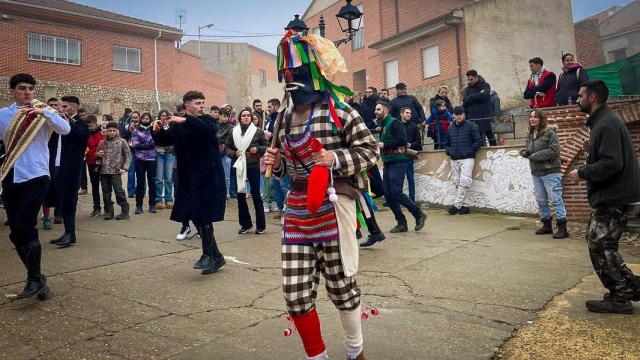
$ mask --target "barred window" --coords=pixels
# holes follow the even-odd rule
[[[113,69],[116,70],[132,72],[141,72],[140,59],[140,49],[136,48],[130,48],[117,45],[113,47]]]
[[[264,69],[260,69],[259,71],[260,81],[260,85],[261,87],[265,87],[267,85],[266,72]]]
[[[29,33],[28,38],[28,59],[33,60],[43,61],[67,64],[79,65],[81,60],[81,45],[80,40],[41,34]]]

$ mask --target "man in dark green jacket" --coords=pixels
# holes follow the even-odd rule
[[[394,214],[397,224],[391,231],[391,233],[408,232],[407,220],[400,207],[401,204],[408,209],[416,220],[415,231],[419,231],[424,227],[427,216],[403,191],[403,186],[409,158],[405,153],[407,144],[407,137],[405,127],[400,121],[392,117],[389,113],[389,104],[385,101],[379,101],[376,106],[375,110],[375,114],[382,128],[382,132],[380,136],[380,140],[378,144],[381,150],[384,168],[383,184],[386,202]]]
[[[630,314],[634,312],[631,300],[640,302],[640,277],[634,275],[624,262],[618,251],[618,244],[627,222],[630,208],[640,201],[640,171],[628,130],[619,116],[607,107],[608,89],[602,80],[586,81],[580,88],[578,101],[581,111],[590,114],[586,125],[591,129],[589,143],[587,164],[573,171],[568,175],[576,182],[580,179],[586,180],[589,204],[593,209],[587,235],[587,241],[593,266],[602,283],[609,291],[602,300],[588,300],[585,305],[589,311],[601,313],[619,313]]]

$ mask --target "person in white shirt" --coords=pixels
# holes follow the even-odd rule
[[[27,270],[27,279],[25,289],[15,297],[19,299],[37,296],[44,299],[49,291],[45,277],[41,272],[41,247],[38,236],[37,224],[39,211],[46,195],[49,183],[49,152],[47,144],[52,131],[64,136],[70,132],[70,124],[58,115],[56,111],[33,98],[36,81],[30,74],[21,73],[10,77],[10,92],[15,101],[11,106],[0,109],[0,135],[4,139],[7,150],[7,156],[0,172],[3,190],[2,197],[10,227],[10,239]]]

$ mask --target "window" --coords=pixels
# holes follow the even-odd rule
[[[423,78],[429,78],[440,74],[439,59],[439,46],[432,46],[422,50],[423,74]]]
[[[352,40],[352,50],[356,50],[364,47],[364,16],[362,16],[361,19],[352,21],[352,27],[354,28],[359,25],[361,25],[359,29],[355,34]],[[360,12],[363,12],[363,5],[361,4],[357,6],[357,7]]]
[[[399,81],[399,73],[398,60],[395,59],[384,62],[385,78],[387,88],[394,87]]]
[[[132,72],[141,72],[140,59],[140,49],[135,48],[131,48],[120,46],[113,46],[113,69],[116,70]]]
[[[609,55],[612,62],[622,60],[627,58],[627,48],[624,48],[620,49],[609,52]]]
[[[266,76],[266,72],[264,69],[260,69],[259,71],[260,81],[260,85],[261,87],[265,87],[267,83]]]
[[[28,59],[66,64],[80,65],[81,56],[81,48],[79,40],[41,34],[29,33],[28,40]]]

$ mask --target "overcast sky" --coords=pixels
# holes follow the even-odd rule
[[[272,0],[268,1],[254,0],[238,0],[234,1],[210,0],[169,0],[165,1],[151,0],[74,0],[75,2],[170,26],[179,27],[177,13],[185,13],[186,22],[181,26],[187,35],[197,35],[198,27],[213,23],[214,28],[201,30],[203,40],[207,40],[242,42],[248,42],[270,52],[275,53],[277,43],[284,31],[283,29],[296,13],[302,15],[311,1],[307,0]],[[574,21],[582,19],[616,4],[625,5],[632,0],[572,0]],[[184,36],[183,42],[198,38],[194,36]],[[327,21],[335,21],[335,17],[328,16]],[[533,0],[511,0],[515,1],[535,1]],[[310,28],[317,24],[308,24]]]

